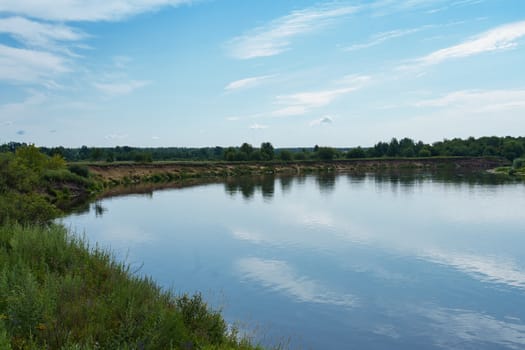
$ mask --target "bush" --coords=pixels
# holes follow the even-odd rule
[[[44,196],[36,193],[31,193],[27,194],[11,192],[0,195],[0,225],[9,221],[16,221],[23,224],[34,223],[45,224],[54,218],[59,215],[59,211],[54,205],[50,204]]]
[[[291,152],[287,150],[281,150],[279,154],[279,156],[280,160],[285,161],[291,161],[293,158],[293,156]]]
[[[69,171],[73,173],[86,178],[90,175],[88,167],[83,165],[73,164],[68,167]]]
[[[418,156],[421,157],[430,157],[431,155],[431,151],[426,148],[421,149],[418,153]]]
[[[319,147],[317,152],[319,159],[324,160],[332,160],[335,158],[336,154],[336,150],[330,147]]]
[[[519,169],[525,166],[525,158],[517,158],[515,159],[514,159],[512,167],[514,169]]]

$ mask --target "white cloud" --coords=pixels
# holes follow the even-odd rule
[[[499,90],[477,91],[462,90],[449,93],[441,97],[437,98],[418,101],[413,104],[416,107],[451,108],[460,108],[464,109],[470,113],[478,112],[494,112],[525,107],[525,90]]]
[[[500,26],[478,35],[463,43],[436,51],[426,56],[420,58],[415,61],[421,65],[430,65],[437,64],[450,59],[466,57],[483,53],[508,49],[517,46],[517,40],[525,36],[525,21],[521,21]]]
[[[21,48],[16,48],[0,44],[0,80],[4,80],[18,82],[31,82],[40,81],[43,79],[48,79],[56,74],[63,73],[70,71],[65,58],[52,53],[38,50],[25,49]]]
[[[94,83],[93,85],[98,89],[105,94],[115,96],[128,94],[151,83],[148,81],[142,81],[132,80],[126,82],[104,83]]]
[[[164,6],[176,6],[192,2],[189,0],[92,0],[88,1],[68,0],[4,0],[0,2],[0,12],[12,13],[33,18],[55,21],[111,21],[118,20],[144,12],[156,10]]]
[[[264,81],[269,79],[273,77],[273,75],[266,75],[262,76],[258,76],[237,80],[229,83],[225,88],[226,91],[229,91],[242,89],[255,87],[259,85]]]
[[[379,33],[373,36],[370,41],[365,43],[359,44],[355,44],[345,48],[345,51],[354,51],[371,47],[376,46],[386,41],[393,39],[402,37],[428,29],[433,26],[428,25],[417,28],[405,29],[401,29],[395,30]]]
[[[110,134],[105,136],[105,139],[110,140],[120,140],[125,139],[129,136],[126,134]]]
[[[246,258],[237,261],[237,267],[243,277],[254,280],[262,284],[266,288],[287,294],[300,302],[329,304],[347,307],[354,307],[357,303],[357,298],[348,294],[341,294],[330,291],[320,283],[306,277],[298,275],[285,261],[273,260],[266,260],[258,258]]]
[[[0,33],[6,33],[12,36],[17,40],[29,46],[49,49],[50,47],[54,46],[56,41],[77,41],[83,39],[86,35],[76,29],[60,24],[56,24],[42,23],[19,17],[0,18]]]
[[[267,125],[263,125],[256,123],[253,124],[249,126],[251,127],[248,128],[253,129],[259,130],[262,129],[267,129],[268,127]]]
[[[308,124],[313,127],[314,126],[325,125],[334,123],[333,122],[333,118],[329,116],[323,116],[323,117],[313,120]]]
[[[371,77],[365,76],[360,76],[350,75],[336,82],[342,87],[332,89],[308,92],[304,92],[286,95],[281,95],[276,97],[276,104],[286,106],[273,112],[272,111],[272,116],[286,116],[303,115],[313,109],[322,107],[328,105],[338,98],[342,96],[355,91],[363,87],[365,83],[369,81]]]
[[[249,59],[259,57],[265,57],[277,55],[289,49],[293,37],[316,31],[329,24],[336,19],[356,12],[359,7],[349,6],[343,6],[325,5],[294,11],[287,15],[272,21],[266,25],[257,28],[247,33],[232,39],[227,45],[232,56],[238,59]]]

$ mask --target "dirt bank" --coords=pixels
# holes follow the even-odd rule
[[[154,182],[175,181],[196,178],[223,177],[246,175],[285,174],[291,174],[312,173],[322,171],[346,172],[351,171],[374,171],[388,169],[435,169],[448,168],[469,171],[481,171],[510,164],[507,160],[496,158],[473,158],[460,157],[456,158],[422,158],[400,159],[369,159],[339,160],[323,162],[319,161],[289,162],[285,163],[279,162],[256,163],[250,162],[243,163],[209,162],[171,162],[139,163],[122,163],[88,164],[90,171],[102,179],[107,184],[131,184],[145,182]]]

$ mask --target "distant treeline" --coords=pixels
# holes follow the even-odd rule
[[[90,147],[84,146],[77,148],[53,147],[40,147],[41,151],[49,156],[58,155],[71,162],[78,161],[129,161],[142,162],[184,160],[200,161],[204,160],[213,161],[223,160],[228,161],[263,161],[280,160],[284,161],[301,160],[322,160],[368,158],[397,157],[467,156],[471,157],[488,156],[502,157],[512,160],[525,155],[525,137],[493,137],[486,137],[462,139],[457,138],[428,144],[408,138],[398,139],[394,138],[387,142],[378,142],[372,147],[337,148],[316,146],[309,148],[285,148],[275,149],[271,143],[267,142],[262,143],[258,148],[244,142],[240,147],[211,147],[195,148],[173,147],[140,148],[127,146],[107,147]],[[24,144],[11,142],[0,146],[0,152],[13,152]]]

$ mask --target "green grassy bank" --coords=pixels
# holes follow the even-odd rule
[[[200,295],[177,296],[160,288],[153,280],[132,274],[128,267],[115,260],[109,252],[93,247],[60,225],[51,223],[52,219],[62,214],[64,208],[101,190],[100,184],[81,168],[68,167],[60,157],[47,157],[34,147],[30,146],[11,153],[0,154],[0,350],[66,349],[101,350],[130,349],[255,349],[248,340],[239,338],[236,331],[228,327],[220,312],[210,309]]]
[[[247,341],[238,340],[235,331],[229,330],[219,312],[210,310],[199,295],[177,297],[160,289],[151,279],[134,276],[126,266],[114,260],[110,254],[97,248],[91,248],[80,239],[73,236],[63,227],[58,225],[42,226],[22,226],[18,224],[3,224],[0,228],[0,349],[229,349],[254,349]]]

